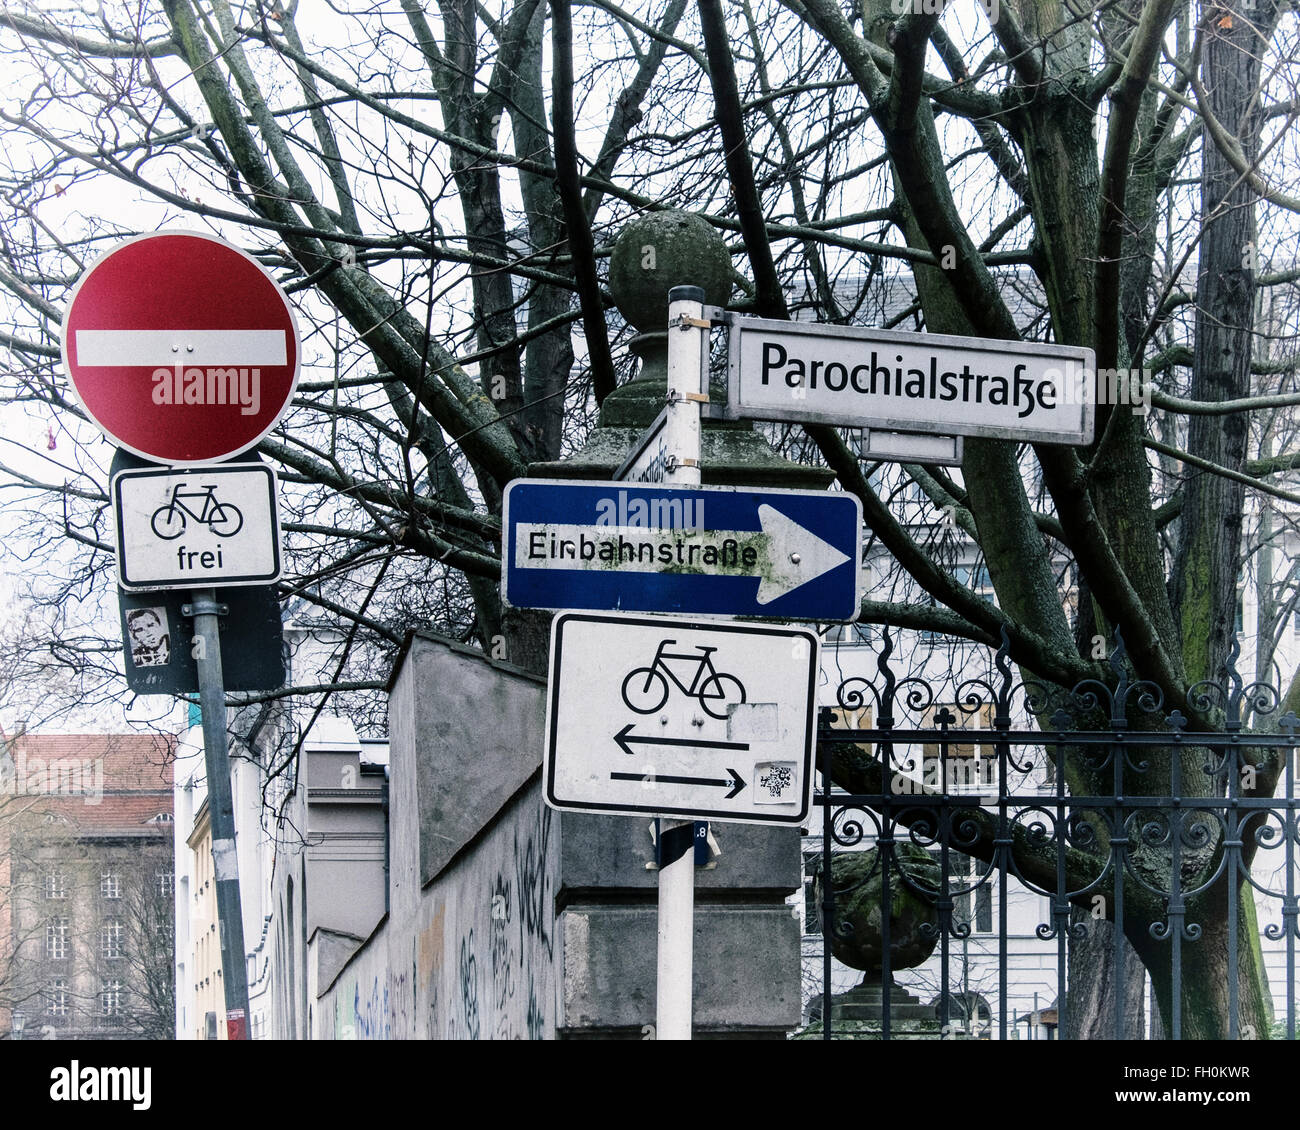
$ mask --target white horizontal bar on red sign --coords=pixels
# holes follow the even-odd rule
[[[78,364],[84,366],[123,367],[128,366],[174,366],[178,364],[242,366],[271,366],[288,364],[287,336],[284,330],[79,330],[75,332]]]

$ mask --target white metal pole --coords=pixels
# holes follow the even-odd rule
[[[701,404],[705,398],[704,352],[707,348],[706,324],[703,318],[703,289],[691,286],[681,286],[670,289],[667,364],[667,416],[665,430],[666,447],[673,458],[665,474],[665,483],[698,487],[701,483],[700,465],[701,447]]]
[[[656,1039],[691,1040],[692,1016],[694,874],[693,821],[667,818],[660,820]],[[704,290],[690,285],[670,289],[667,370],[668,391],[665,443],[670,459],[664,482],[684,486],[700,486],[701,415],[706,367],[704,361],[708,345],[707,326],[703,319]]]

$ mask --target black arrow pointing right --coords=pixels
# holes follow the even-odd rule
[[[730,778],[720,779],[665,775],[650,772],[642,773],[629,773],[611,772],[611,779],[650,782],[660,781],[669,783],[701,785],[711,787],[731,788],[724,799],[731,799],[746,787],[746,781],[732,768],[727,768]]]

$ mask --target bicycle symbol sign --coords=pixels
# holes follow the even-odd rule
[[[715,646],[696,645],[696,654],[673,653],[666,650],[675,640],[665,639],[660,642],[650,666],[633,669],[622,682],[621,693],[623,702],[638,714],[650,714],[662,708],[668,700],[670,683],[687,696],[695,698],[705,712],[715,719],[727,719],[729,705],[745,703],[745,687],[735,675],[716,672],[711,656],[719,649]],[[667,661],[684,661],[695,664],[690,684],[684,684]]]
[[[551,807],[576,811],[672,815],[743,822],[797,824],[808,816],[810,801],[818,637],[806,629],[609,613],[561,612],[553,622],[543,797]]]
[[[122,470],[113,477],[111,490],[117,522],[119,571],[121,585],[128,590],[264,584],[278,579],[281,570],[275,474],[261,462],[223,464],[186,473],[163,468]]]
[[[215,485],[210,483],[201,488],[187,490],[181,482],[174,487],[169,503],[156,509],[151,518],[151,528],[160,539],[172,540],[182,535],[187,530],[187,517],[199,523],[205,523],[214,535],[225,538],[233,537],[243,525],[243,513],[232,503],[221,504],[215,497]],[[197,512],[186,503],[199,499],[199,508]]]

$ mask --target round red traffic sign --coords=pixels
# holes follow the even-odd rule
[[[298,379],[300,347],[295,318],[286,296],[269,274],[246,253],[214,237],[197,233],[166,231],[125,240],[104,254],[78,282],[64,316],[61,353],[75,396],[91,418],[117,446],[154,462],[176,465],[211,463],[255,446],[275,425],[289,405]]]

